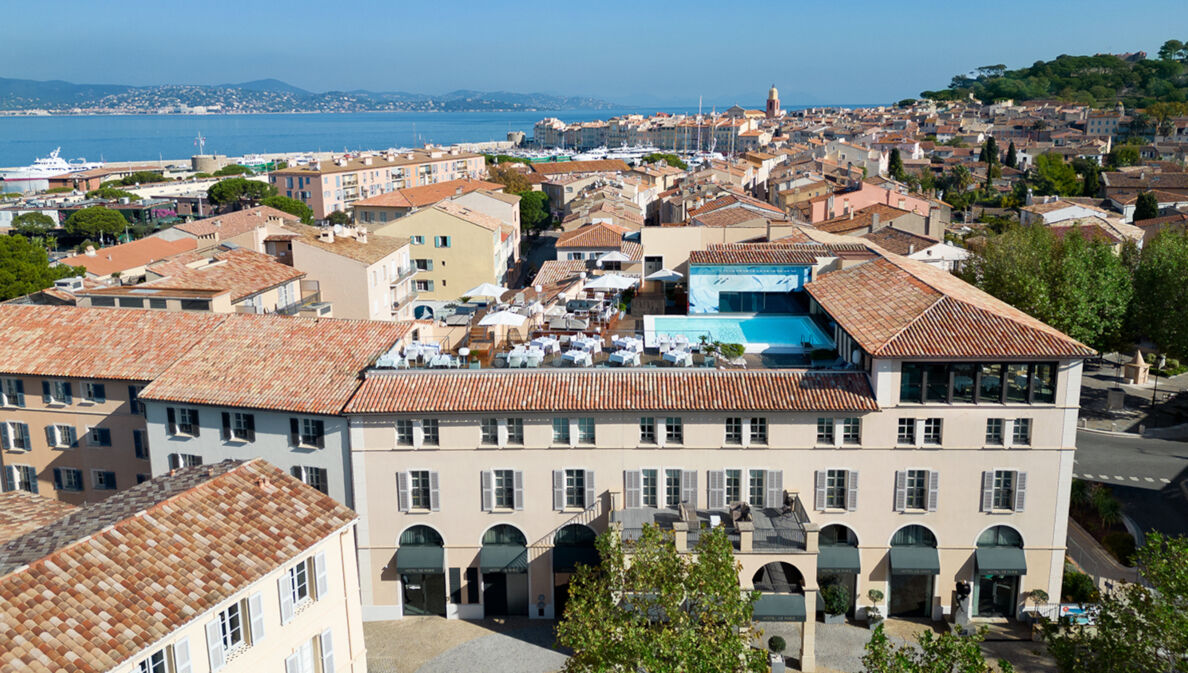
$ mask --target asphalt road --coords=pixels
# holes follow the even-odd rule
[[[1078,431],[1074,476],[1083,479],[1149,490],[1160,490],[1184,477],[1188,466],[1188,442],[1131,437],[1083,431]]]

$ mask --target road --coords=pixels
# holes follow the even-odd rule
[[[1160,490],[1177,480],[1188,467],[1188,442],[1132,437],[1078,430],[1074,477],[1149,490]]]

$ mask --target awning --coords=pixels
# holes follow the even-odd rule
[[[1003,576],[1016,576],[1026,574],[1026,568],[1025,555],[1023,549],[1016,547],[978,547],[976,551],[976,562],[979,573]]]
[[[404,573],[423,573],[428,574],[444,572],[444,549],[440,546],[422,545],[424,546],[403,546],[398,549],[396,566],[398,571]]]
[[[480,552],[480,570],[485,573],[518,573],[527,571],[527,551],[525,546],[519,545],[484,545]]]
[[[818,571],[859,572],[860,568],[859,552],[856,547],[848,546],[820,546],[818,560]]]
[[[575,572],[577,564],[597,566],[600,561],[597,549],[591,546],[558,546],[553,548],[553,572]]]
[[[806,611],[804,598],[803,594],[783,594],[763,593],[755,602],[753,612],[753,621],[771,621],[804,622],[806,618]]]
[[[938,575],[940,571],[939,564],[939,556],[937,550],[932,547],[892,547],[890,553],[891,574],[930,575]]]

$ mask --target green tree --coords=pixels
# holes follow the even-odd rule
[[[992,164],[999,162],[999,154],[996,139],[992,136],[988,136],[981,149],[978,160],[983,163]]]
[[[41,290],[49,287],[58,279],[83,274],[84,270],[64,265],[50,266],[46,250],[21,236],[0,236],[0,302]]]
[[[311,207],[299,200],[280,195],[265,196],[261,201],[261,205],[272,207],[298,217],[300,221],[306,224],[311,224],[313,221],[313,211]]]
[[[574,651],[564,668],[564,672],[619,671],[760,672],[768,670],[765,653],[749,647],[756,634],[751,621],[757,592],[742,592],[738,580],[739,565],[734,559],[732,546],[721,526],[701,534],[695,554],[677,553],[670,532],[648,525],[637,541],[624,544],[613,530],[603,534],[596,543],[602,560],[599,567],[580,566],[572,581],[565,613],[557,628],[557,643]]]
[[[241,175],[252,175],[253,171],[249,168],[240,164],[236,164],[229,164],[215,171],[212,175],[217,177]]]
[[[523,173],[516,169],[510,164],[493,164],[488,167],[488,180],[504,185],[506,192],[519,194],[531,190],[531,185]]]
[[[917,643],[893,646],[884,632],[884,626],[880,624],[875,630],[866,646],[862,661],[865,673],[992,673],[997,670],[1002,673],[1013,673],[1013,667],[1007,660],[998,660],[996,668],[986,661],[981,649],[986,631],[984,627],[974,635],[962,636],[953,629],[937,636],[932,631],[925,631],[917,637]]]
[[[270,196],[277,195],[276,189],[266,182],[237,177],[222,180],[211,186],[208,190],[208,197],[212,203],[221,206],[239,209]]]
[[[1157,198],[1150,190],[1139,194],[1137,199],[1132,221],[1139,221],[1154,218],[1159,216],[1159,207]]]
[[[1097,625],[1093,627],[1049,624],[1044,630],[1049,650],[1063,673],[1119,673],[1137,671],[1184,672],[1188,658],[1188,561],[1188,538],[1169,537],[1153,532],[1147,534],[1145,545],[1138,550],[1136,562],[1143,583],[1121,583],[1111,591],[1102,592],[1098,602]]]
[[[40,212],[30,211],[13,216],[11,224],[12,230],[16,233],[27,238],[44,236],[57,226],[57,219]]]
[[[327,222],[332,225],[338,224],[339,225],[345,225],[350,224],[350,216],[343,211],[335,210],[328,214],[327,218]]]
[[[1143,245],[1134,274],[1134,298],[1131,309],[1132,323],[1136,329],[1154,341],[1161,349],[1182,359],[1188,357],[1188,322],[1183,319],[1183,308],[1188,305],[1188,235],[1182,232],[1164,231]]]
[[[542,191],[528,191],[519,192],[520,201],[521,229],[527,230],[545,227],[550,222],[549,203],[549,196]]]
[[[652,153],[642,157],[642,161],[647,163],[664,162],[671,166],[687,171],[688,165],[675,154],[669,153]]]
[[[1012,140],[1009,144],[1006,157],[1004,163],[1004,165],[1010,168],[1017,168],[1017,151],[1014,143]]]
[[[99,189],[88,191],[85,196],[89,199],[100,199],[110,201],[117,201],[122,198],[126,198],[130,201],[135,201],[140,200],[141,196],[110,186],[101,186]]]
[[[107,237],[114,237],[124,232],[129,223],[120,212],[100,206],[91,206],[74,212],[67,219],[64,224],[65,231],[72,235],[96,238],[101,242]]]
[[[1139,163],[1140,157],[1138,149],[1132,145],[1117,145],[1107,155],[1107,165],[1112,168],[1122,167],[1135,165]]]
[[[1029,181],[1035,193],[1043,195],[1076,195],[1080,190],[1080,186],[1074,169],[1071,164],[1066,163],[1059,154],[1051,153],[1046,153],[1036,157],[1034,169],[1029,172]]]
[[[898,181],[904,181],[906,174],[899,149],[897,148],[892,148],[889,155],[888,166],[888,172],[891,177]]]
[[[1179,40],[1172,39],[1166,41],[1161,47],[1158,52],[1159,58],[1163,60],[1184,60],[1188,55],[1188,51],[1185,44]]]

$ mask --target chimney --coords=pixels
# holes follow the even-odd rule
[[[319,240],[328,243],[333,243],[335,238],[333,229],[327,226],[319,235]]]
[[[363,244],[367,244],[367,238],[368,232],[366,228],[362,227],[358,227],[356,230],[355,238],[358,243]]]
[[[96,256],[96,250],[94,246],[88,245],[85,250],[85,255],[93,257]]]
[[[880,217],[877,212],[872,214],[872,219],[871,232],[875,231],[879,229],[880,221]]]
[[[909,246],[908,254],[910,255],[914,253],[915,251],[915,243],[910,243]]]

